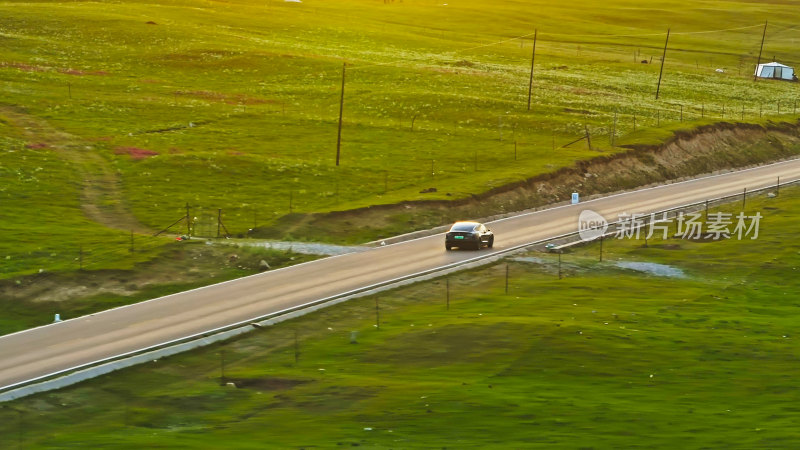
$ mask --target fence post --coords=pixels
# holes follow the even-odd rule
[[[600,240],[600,248],[599,261],[602,262],[603,260],[603,243],[604,237],[601,233]]]
[[[446,310],[450,311],[449,310],[450,302],[450,293],[449,278],[446,278]]]
[[[225,372],[225,350],[221,349],[220,353],[221,361],[221,370],[220,385],[225,385],[225,379],[226,381]]]
[[[509,267],[508,263],[506,263],[505,272],[505,292],[506,296],[508,294],[509,276]]]
[[[191,237],[191,223],[190,208],[188,202],[186,204],[186,212],[187,232],[187,237]]]
[[[742,211],[744,211],[746,202],[746,195],[747,191],[746,186],[743,191],[742,206]]]
[[[295,364],[298,363],[299,357],[299,352],[298,335],[296,327],[294,330],[294,358]]]
[[[375,299],[376,317],[376,328],[379,329],[380,327],[380,313],[379,302],[378,298]]]
[[[218,221],[217,234],[217,238],[220,238],[221,220],[221,213],[222,209],[220,207],[218,210]]]
[[[562,252],[560,249],[558,252],[558,277],[560,281],[562,278],[562,260],[561,256]]]

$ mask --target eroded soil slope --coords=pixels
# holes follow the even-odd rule
[[[274,226],[256,230],[255,235],[264,237],[309,239],[339,242],[364,242],[437,226],[461,219],[478,218],[565,202],[572,192],[579,192],[583,197],[620,191],[653,184],[657,184],[724,170],[745,167],[800,155],[800,122],[793,123],[781,122],[764,125],[721,123],[705,126],[689,131],[676,132],[672,138],[660,145],[630,147],[627,151],[580,162],[571,167],[531,178],[522,182],[503,186],[466,199],[450,201],[419,201],[322,214],[296,214],[285,216]]]

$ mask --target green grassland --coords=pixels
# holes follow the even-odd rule
[[[121,232],[87,220],[81,212],[80,188],[81,180],[74,165],[61,159],[48,149],[28,148],[19,140],[0,138],[3,149],[0,165],[2,214],[0,218],[0,232],[4,237],[0,242],[0,279],[25,273],[75,271],[82,266],[86,269],[125,269],[159,255],[169,241],[136,234],[132,245],[135,251],[131,252],[131,237],[129,233]]]
[[[0,408],[0,441],[6,447],[152,447],[328,448],[359,446],[370,448],[628,448],[787,448],[796,445],[798,348],[796,327],[799,251],[795,230],[800,214],[800,189],[782,189],[778,198],[748,199],[746,214],[762,213],[758,240],[650,240],[606,240],[603,262],[598,262],[598,245],[583,246],[563,255],[563,279],[558,279],[556,255],[536,252],[507,261],[511,280],[505,293],[505,263],[449,276],[450,302],[447,309],[444,278],[341,304],[210,348],[163,359],[62,390],[18,400]],[[660,277],[618,267],[618,262],[657,262],[681,271],[684,276]],[[738,212],[740,205],[730,204],[723,211]]]
[[[67,134],[73,146],[99,155],[105,171],[119,178],[121,196],[107,201],[125,204],[142,224],[158,230],[179,218],[189,202],[201,228],[211,229],[218,208],[223,208],[227,227],[234,233],[273,223],[288,213],[340,210],[407,200],[461,198],[617,150],[619,145],[660,142],[674,130],[720,120],[744,121],[794,120],[797,84],[751,81],[764,19],[770,20],[764,60],[799,61],[796,43],[800,10],[787,2],[633,2],[613,0],[600,7],[585,1],[562,6],[547,2],[414,0],[386,2],[361,0],[285,2],[275,0],[216,2],[158,0],[154,2],[0,1],[0,120],[10,107]],[[41,262],[33,253],[75,253],[58,242],[75,235],[124,240],[124,232],[96,231],[76,206],[82,178],[92,180],[93,167],[79,167],[45,136],[20,136],[20,125],[7,117],[0,124],[3,200],[2,227],[36,242],[2,245],[1,254],[23,262],[2,273],[29,273],[44,265],[57,269],[75,258]],[[348,63],[341,166],[334,166],[342,62]],[[666,29],[672,27],[660,101],[654,95]],[[533,30],[538,30],[531,111],[526,108]],[[592,151],[583,143],[552,150],[583,135],[585,125],[594,136]],[[13,178],[41,167],[46,172],[24,182]],[[618,113],[616,148],[609,145],[614,113]],[[32,164],[42,158],[57,166],[59,158],[68,163],[57,167]],[[128,254],[114,259],[121,264],[133,264]],[[419,193],[434,186],[436,193]]]

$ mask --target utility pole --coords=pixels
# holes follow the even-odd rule
[[[588,149],[590,150],[592,149],[591,140],[590,134],[588,129],[588,125],[585,124],[585,137],[587,141]]]
[[[340,160],[341,134],[342,129],[343,107],[344,93],[345,81],[345,77],[346,63],[343,63],[342,76],[342,81],[340,101],[340,106],[338,126],[337,146],[336,159],[336,166],[339,166]]]
[[[528,102],[527,107],[528,111],[530,111],[531,107],[532,83],[533,79],[533,74],[535,57],[536,43],[537,39],[538,31],[539,30],[535,29],[532,54],[530,75],[529,84]]]
[[[765,24],[763,32],[762,39],[757,62],[756,70],[754,74],[754,82],[757,81],[758,75],[758,67],[760,64],[762,54],[763,50],[768,22],[769,21],[765,20]]]
[[[659,76],[656,95],[656,100],[660,99],[659,98],[661,79],[662,81],[663,71],[668,42],[670,33],[670,29],[668,29],[664,48],[661,62],[661,66]]]

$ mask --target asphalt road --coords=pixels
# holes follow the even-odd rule
[[[332,257],[152,300],[137,304],[0,337],[0,388],[93,361],[122,354],[271,313],[331,296],[476,257],[475,251],[445,251],[443,235],[432,236],[349,254]],[[784,182],[800,179],[800,159],[762,167],[605,197],[576,205],[564,206],[496,221],[489,224],[496,237],[494,249],[479,251],[486,254],[553,236],[577,231],[577,217],[583,209],[590,209],[601,214],[610,221],[615,221],[620,213],[647,213],[753,189],[774,185],[778,176]]]

